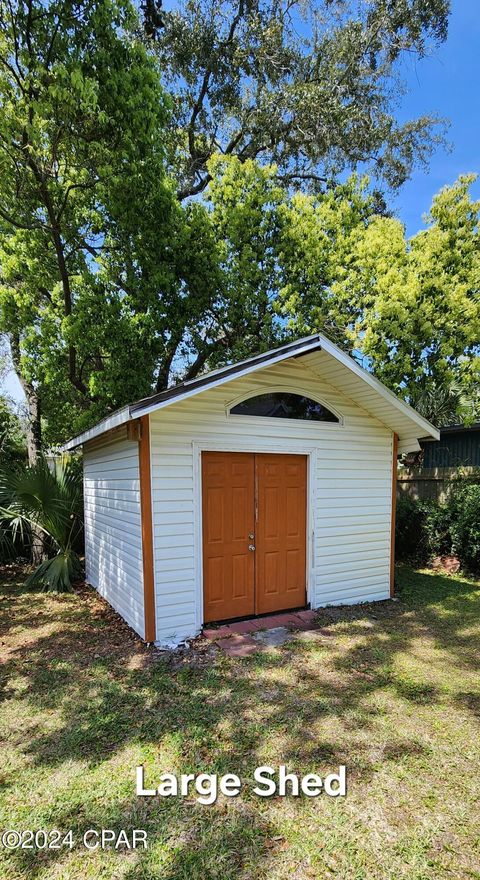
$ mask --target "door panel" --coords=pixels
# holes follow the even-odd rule
[[[259,614],[303,606],[306,601],[306,487],[307,475],[306,456],[299,455],[261,454],[255,456],[256,485],[257,497],[255,596],[255,613]]]
[[[204,622],[215,621],[300,607],[306,603],[306,495],[307,459],[300,455],[206,452],[202,454],[202,475]]]
[[[206,452],[202,454],[202,474],[204,617],[205,622],[245,616],[254,614],[254,553],[247,549],[252,542],[248,535],[254,533],[254,454]]]

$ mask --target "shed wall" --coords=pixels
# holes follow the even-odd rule
[[[100,443],[84,448],[85,553],[86,561],[86,578],[129,624],[138,633],[144,638],[144,614],[139,464],[138,443],[122,437],[106,443]]]
[[[308,452],[310,465],[309,554],[308,589],[312,607],[388,598],[389,594],[393,433],[333,386],[293,359],[271,367],[150,414],[157,641],[171,643],[196,635],[202,623],[201,568],[201,515],[200,449],[264,452]],[[286,390],[309,394],[343,416],[343,424],[227,416],[228,407],[239,398],[263,390]]]

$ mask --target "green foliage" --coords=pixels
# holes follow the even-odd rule
[[[345,330],[357,319],[357,305],[354,299],[350,301],[338,297],[337,287],[346,276],[357,236],[362,236],[376,212],[377,205],[373,197],[368,191],[366,179],[352,177],[346,183],[337,186],[326,193],[313,196],[295,194],[282,205],[281,212],[282,223],[280,256],[281,264],[281,282],[276,309],[287,322],[292,336],[305,335],[322,329],[342,346],[346,347],[350,344]]]
[[[407,497],[397,499],[396,512],[395,551],[397,560],[411,560],[420,559],[424,553],[425,549],[424,514],[423,506],[419,502]]]
[[[20,559],[26,560],[30,557],[31,538],[30,529],[18,518],[13,518],[3,515],[0,511],[0,565]]]
[[[284,316],[295,311],[308,297],[310,302],[322,300],[322,305],[316,314],[317,323],[338,340],[344,340],[333,320],[330,289],[348,253],[350,235],[359,224],[364,225],[379,203],[367,190],[366,183],[354,177],[324,194],[292,194],[278,184],[276,166],[261,165],[252,160],[241,161],[237,156],[214,155],[207,164],[211,180],[205,192],[209,223],[215,245],[217,265],[217,294],[210,313],[210,323],[203,331],[203,339],[213,340],[207,350],[209,367],[271,347],[288,334]],[[303,330],[297,325],[294,335],[299,335]]]
[[[72,584],[81,577],[82,569],[78,556],[74,550],[70,548],[58,552],[54,557],[44,560],[28,577],[25,583],[28,588],[36,588],[38,587],[47,592],[70,592],[72,588]]]
[[[367,162],[379,179],[396,188],[408,177],[415,162],[424,162],[439,137],[439,120],[428,114],[400,125],[395,118],[398,79],[403,54],[421,56],[446,38],[449,0],[346,2],[326,0],[288,0],[236,2],[221,0],[180,0],[173,8],[159,11],[154,2],[145,3],[148,34],[156,33],[155,49],[159,58],[166,87],[172,95],[171,137],[181,198],[203,191],[210,177],[208,161],[215,152],[237,156],[242,162],[256,157],[276,164],[281,181],[318,188],[335,180],[341,172]]]
[[[424,501],[420,507],[423,520],[422,527],[425,551],[429,557],[448,555],[452,553],[452,526],[455,516],[455,508],[452,503],[442,504],[438,504],[433,501]]]
[[[283,312],[294,334],[314,331],[332,325],[345,346],[356,351],[388,387],[412,402],[439,389],[456,388],[458,397],[458,419],[462,418],[466,407],[469,421],[479,417],[480,405],[478,394],[480,370],[480,202],[471,201],[469,188],[474,176],[463,176],[452,186],[446,187],[434,198],[428,219],[428,228],[407,241],[401,221],[373,213],[359,217],[345,229],[345,211],[333,213],[334,226],[330,233],[334,243],[325,247],[326,235],[323,213],[310,212],[309,225],[314,229],[308,234],[301,232],[304,246],[298,253],[309,269],[302,276],[289,269],[291,280],[283,292]],[[443,410],[453,410],[451,392]],[[347,199],[347,219],[353,210]],[[324,250],[334,258],[329,264]],[[338,229],[341,251],[335,240]],[[293,247],[293,267],[297,250]],[[429,406],[435,416],[435,407]]]
[[[397,499],[396,518],[396,556],[398,560],[414,560],[418,562],[426,562],[435,557],[445,555],[449,555],[453,552],[452,547],[452,524],[456,515],[456,506],[451,502],[447,504],[438,504],[433,501],[423,501],[405,497]]]
[[[438,427],[461,423],[467,425],[474,421],[476,415],[480,410],[480,399],[476,389],[469,386],[464,390],[457,382],[447,383],[440,385],[431,379],[428,385],[425,381],[417,389],[413,389],[409,401],[416,410],[433,424]]]
[[[16,369],[41,399],[46,445],[60,441],[116,407],[151,390],[155,375],[168,359],[172,336],[180,337],[204,315],[210,287],[197,270],[195,254],[203,233],[195,207],[184,213],[179,206],[165,172],[165,126],[169,107],[161,89],[158,68],[139,38],[139,18],[129,0],[101,0],[97,3],[56,0],[8,3],[0,0],[0,329],[9,335]]]
[[[25,434],[20,419],[13,410],[8,400],[4,397],[0,395],[0,462],[2,467],[9,467],[20,461],[25,459],[26,455]]]
[[[396,515],[396,557],[400,560],[415,560],[419,562],[425,562],[437,556],[449,555],[455,552],[452,548],[452,526],[456,517],[457,505],[450,499],[449,503],[439,504],[433,501],[427,501],[415,500],[408,497],[402,497],[397,500]]]
[[[454,516],[451,524],[452,546],[454,550],[468,569],[477,574],[480,573],[480,485],[466,485],[455,494],[454,503]]]
[[[204,195],[209,209],[208,219],[214,235],[219,273],[219,294],[215,305],[216,319],[213,325],[212,339],[217,341],[208,359],[211,365],[229,359],[242,359],[253,352],[271,348],[280,334],[280,329],[274,306],[279,280],[278,263],[280,224],[280,208],[285,199],[285,193],[275,180],[275,169],[269,166],[262,167],[250,159],[242,164],[238,158],[216,155],[207,164],[212,179]]]
[[[416,560],[423,563],[437,556],[456,555],[465,569],[475,574],[480,573],[480,484],[470,481],[459,481],[453,485],[446,503],[438,504],[433,501],[419,501],[406,497],[398,499],[396,517],[396,555],[398,560]]]
[[[215,304],[217,320],[212,321],[213,342],[209,357],[210,365],[266,347],[287,334],[296,337],[322,329],[344,348],[354,351],[393,390],[411,402],[435,422],[471,421],[480,416],[479,379],[480,300],[479,295],[480,264],[479,219],[480,204],[469,199],[470,177],[463,178],[434,198],[429,228],[408,241],[401,223],[380,213],[382,208],[365,181],[354,177],[322,194],[291,193],[279,186],[275,166],[261,166],[250,160],[243,162],[236,156],[214,156],[207,165],[212,179],[205,193],[220,266],[220,295]]]
[[[82,482],[76,468],[69,468],[68,464],[53,474],[44,458],[40,458],[34,466],[23,465],[14,470],[1,470],[0,475],[0,516],[28,534],[40,529],[45,539],[44,545],[48,556],[28,577],[29,586],[39,586],[44,590],[62,591],[71,589],[72,582],[80,573],[80,564],[76,550],[82,534]]]
[[[26,459],[26,452],[25,437],[20,420],[12,409],[8,400],[0,395],[0,467],[10,470]],[[25,537],[17,527],[18,523],[3,519],[0,515],[0,563],[8,561],[16,557],[25,556],[27,552]]]

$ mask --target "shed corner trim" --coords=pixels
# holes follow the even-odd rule
[[[155,606],[154,567],[153,538],[152,507],[149,415],[144,415],[138,420],[139,428],[139,466],[140,488],[141,525],[142,539],[143,584],[144,592],[144,636],[146,643],[155,642],[156,634]]]
[[[392,446],[392,487],[391,510],[391,530],[390,553],[390,597],[393,598],[395,594],[395,540],[396,518],[397,473],[398,463],[398,435],[394,432]]]

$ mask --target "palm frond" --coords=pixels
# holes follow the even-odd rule
[[[82,483],[79,475],[67,466],[52,472],[44,458],[40,458],[34,466],[23,465],[13,470],[0,470],[0,516],[8,520],[12,529],[29,529],[31,534],[42,532],[46,538],[46,546],[50,553],[56,550],[56,556],[41,563],[29,578],[29,585],[37,584],[46,589],[59,590],[69,589],[78,567],[78,557],[74,550],[82,528]]]
[[[81,484],[77,476],[73,475],[67,468],[57,474],[51,472],[45,459],[41,458],[34,466],[24,466],[12,471],[0,472],[0,508],[8,511],[11,518],[17,517],[36,525],[51,537],[58,548],[64,548],[72,543],[73,535],[82,515],[81,502],[82,497]]]
[[[0,519],[0,560],[2,561],[10,559],[13,553],[13,548],[14,546],[8,519]],[[1,517],[1,510],[0,515]]]
[[[81,570],[80,562],[76,553],[71,549],[66,551],[60,552],[54,557],[46,560],[37,567],[27,579],[26,586],[30,588],[39,587],[45,591],[54,592],[67,592],[71,591],[73,582],[80,576]]]
[[[456,423],[462,420],[461,414],[462,408],[462,403],[461,390],[453,382],[444,386],[429,386],[425,388],[421,388],[416,394],[412,396],[412,404],[417,411],[437,427],[442,427]]]

